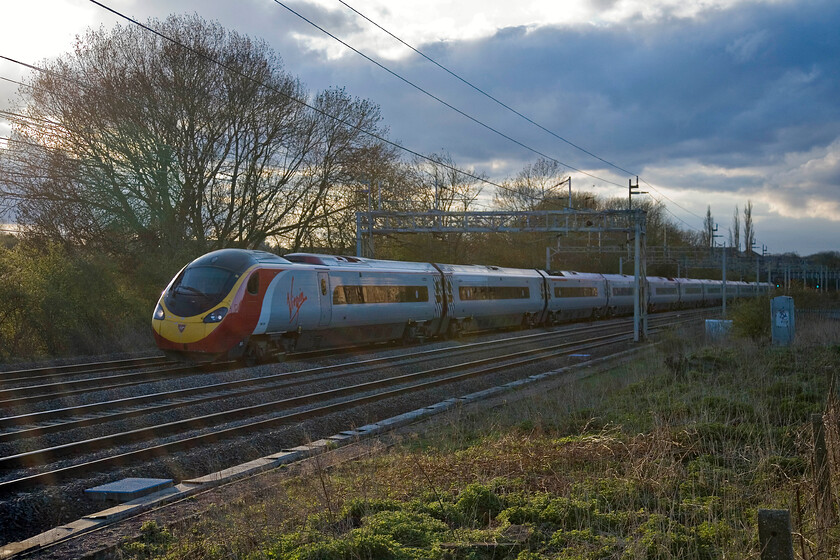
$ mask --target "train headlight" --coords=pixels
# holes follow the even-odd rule
[[[163,320],[165,317],[165,313],[161,303],[160,305],[160,302],[157,306],[153,315],[153,319],[158,320]]]
[[[213,311],[204,318],[204,323],[217,323],[221,321],[225,316],[228,310],[225,306],[217,309]]]

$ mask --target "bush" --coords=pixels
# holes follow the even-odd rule
[[[733,305],[730,317],[733,321],[733,334],[738,337],[751,339],[757,341],[769,341],[771,327],[770,306],[770,298],[766,296],[756,298],[740,300]]]
[[[154,301],[140,295],[143,280],[119,269],[114,260],[94,253],[71,252],[61,246],[53,245],[41,248],[21,243],[11,248],[0,247],[0,301],[4,301],[4,309],[0,314],[0,360],[38,358],[100,353],[104,350],[145,344],[151,346],[149,319]]]
[[[473,521],[486,525],[497,515],[502,511],[503,507],[502,500],[486,486],[476,483],[468,485],[461,494],[456,504],[457,508],[466,520]]]

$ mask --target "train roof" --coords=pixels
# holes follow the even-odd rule
[[[230,248],[226,248],[208,253],[192,261],[189,266],[209,266],[227,269],[236,272],[241,272],[258,263],[292,264],[282,257],[265,251]]]
[[[294,263],[349,269],[370,269],[402,271],[413,271],[428,272],[434,270],[433,266],[429,263],[371,259],[362,257],[308,253],[294,253],[285,255],[286,259]]]
[[[602,274],[598,273],[580,272],[572,271],[549,271],[548,273],[550,278],[561,279],[573,279],[588,280],[603,281],[604,277]]]
[[[536,276],[541,277],[543,276],[535,269],[508,268],[491,265],[474,265],[444,264],[436,263],[439,268],[444,272],[466,275],[476,275],[493,276],[498,274],[502,274],[508,276],[532,277]]]

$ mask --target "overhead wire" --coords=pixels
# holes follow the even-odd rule
[[[483,183],[505,190],[510,190],[509,188],[468,171],[463,170],[389,140],[373,132],[367,130],[358,125],[340,118],[280,90],[242,73],[207,54],[192,48],[185,44],[108,6],[97,0],[89,0],[90,2],[115,15],[163,39],[211,62],[260,86],[275,92],[284,97],[336,122],[349,127],[397,149],[449,170]]]
[[[217,65],[278,93],[324,116],[407,153],[480,182],[508,191],[512,189],[485,178],[463,170],[386,139],[378,135],[317,108],[300,99],[285,93],[231,68],[222,62],[192,48],[96,0],[89,0],[94,4],[176,45],[202,57]],[[519,145],[570,169],[604,182],[618,186],[623,186],[606,179],[601,178],[567,164],[531,148],[470,116],[402,77],[354,48],[315,24],[277,0],[275,2],[357,53],[402,80],[468,118]],[[59,76],[63,79],[70,79],[60,74],[0,54],[0,58],[40,72],[44,72]],[[27,87],[33,86],[6,78],[2,79]],[[7,141],[34,144],[9,138]],[[674,215],[678,219],[687,225],[683,220]],[[589,154],[599,159],[595,154]]]
[[[339,0],[339,2],[355,13],[399,42],[436,66],[479,93],[511,112],[554,137],[588,155],[612,167],[630,175],[636,174],[619,166],[576,144],[538,123],[497,98],[483,89],[477,86],[443,65],[402,39],[350,5],[343,0]]]
[[[26,87],[31,87],[30,85],[13,79],[2,76],[0,76],[0,80],[16,84],[16,85]]]
[[[453,77],[489,99],[552,136],[588,155],[614,168],[632,176],[637,174],[599,156],[538,123],[456,73],[402,39],[349,4],[344,0],[339,0],[340,3],[400,43]],[[643,183],[684,211],[700,219],[702,217],[683,207],[642,178]],[[687,223],[672,213],[675,217],[687,225]]]
[[[563,162],[536,149],[504,133],[472,116],[404,77],[373,58],[365,54],[311,20],[291,8],[279,0],[274,0],[274,2],[318,30],[398,79],[473,122],[484,128],[529,151],[549,160],[599,181],[621,187],[624,186],[607,179],[603,178]]]

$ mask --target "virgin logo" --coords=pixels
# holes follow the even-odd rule
[[[290,317],[290,322],[291,322],[297,319],[300,309],[307,299],[302,290],[300,290],[299,294],[293,297],[292,294],[294,291],[294,277],[292,277],[290,289],[287,295],[287,301]]]

